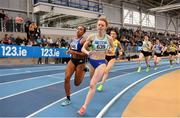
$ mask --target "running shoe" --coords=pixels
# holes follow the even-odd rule
[[[149,72],[150,71],[150,67],[147,67],[146,70],[146,72]]]
[[[104,88],[102,84],[100,84],[97,88],[97,89],[99,92],[103,91]]]
[[[83,116],[85,114],[86,110],[87,109],[82,106],[78,112],[77,113],[81,116]]]
[[[141,72],[141,67],[138,67],[138,68],[137,72]]]
[[[155,67],[154,70],[157,70],[158,68],[159,67]]]
[[[89,68],[87,67],[85,67],[84,70],[85,72],[89,72]]]
[[[61,104],[61,106],[66,106],[72,103],[71,102],[69,99],[65,99]]]

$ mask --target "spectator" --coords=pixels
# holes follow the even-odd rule
[[[17,32],[22,32],[23,31],[22,28],[24,21],[23,17],[19,14],[15,19],[16,24],[16,28]]]
[[[14,20],[12,16],[9,20],[8,18],[8,22],[7,20],[6,25],[7,26],[6,29],[7,32],[13,32],[13,26]]]
[[[0,26],[1,30],[2,31],[6,32],[7,22],[9,18],[8,17],[4,12],[4,10],[2,10],[0,18],[0,20],[2,24],[0,24],[1,28]]]
[[[55,42],[55,47],[58,48],[61,46],[60,43],[60,38],[57,38]]]
[[[29,27],[29,31],[31,39],[34,40],[35,40],[35,35],[37,27],[37,26],[35,22],[32,22]]]
[[[45,60],[45,64],[48,64],[48,57],[46,57]],[[45,48],[46,48],[50,47],[48,45],[48,42],[45,46]]]
[[[38,25],[37,28],[35,30],[35,39],[36,39],[41,36],[41,34],[40,27]]]
[[[6,16],[4,12],[4,11],[3,9],[0,13],[0,19],[4,20],[5,16]]]
[[[29,40],[27,45],[25,46],[31,47],[33,44],[33,42]]]
[[[19,45],[23,44],[23,41],[18,35],[15,41],[17,45]]]
[[[8,34],[5,34],[4,38],[2,42],[4,43],[2,44],[10,44],[11,42],[9,39],[9,38]]]
[[[38,60],[37,64],[43,64],[42,61],[42,57],[39,57]],[[42,47],[42,44],[37,44],[41,47]]]
[[[44,47],[48,42],[47,41],[47,37],[46,39],[45,35],[42,36],[43,44],[42,46]]]
[[[9,39],[11,43],[12,44],[16,44],[15,39],[13,35],[14,34],[10,34]]]
[[[29,18],[25,23],[24,27],[25,29],[26,35],[27,33],[27,38],[30,39],[29,27],[31,23],[31,20]]]
[[[53,45],[53,40],[49,37],[48,36],[47,42],[51,48]]]
[[[42,37],[38,37],[36,41],[37,46],[41,46],[42,48],[43,41]]]
[[[60,40],[61,47],[66,47],[66,43],[67,44],[65,40],[64,41],[64,37],[62,37],[61,42]]]
[[[3,9],[0,13],[0,31],[3,31],[3,25],[1,24],[4,24],[4,20],[6,15],[5,14]]]
[[[24,37],[23,41],[26,47],[27,44],[28,45],[29,40],[25,37]]]

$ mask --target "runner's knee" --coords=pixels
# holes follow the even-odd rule
[[[75,78],[74,83],[75,86],[79,86],[81,84],[81,80],[80,79],[76,79]]]
[[[94,89],[95,91],[95,85],[91,83],[90,85],[90,89]]]
[[[70,76],[66,76],[65,79],[65,83],[70,83]]]

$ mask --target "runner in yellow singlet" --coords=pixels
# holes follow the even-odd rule
[[[173,61],[175,61],[175,57],[177,54],[177,47],[171,39],[170,43],[167,48],[167,52],[169,53],[169,56],[170,68],[174,67],[173,66]]]

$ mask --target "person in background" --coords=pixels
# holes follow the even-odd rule
[[[23,26],[24,21],[23,17],[19,14],[18,15],[15,19],[17,32],[22,32],[23,30],[22,26]]]
[[[139,55],[138,64],[138,68],[137,72],[141,72],[141,62],[145,56],[146,67],[147,65],[146,72],[148,72],[150,71],[150,64],[149,63],[151,58],[152,52],[152,44],[149,40],[149,38],[146,34],[144,37],[144,39],[141,51]]]
[[[156,39],[156,42],[152,49],[154,52],[154,70],[157,70],[158,69],[158,65],[156,65],[160,62],[163,51],[163,47],[164,48],[162,44],[160,43],[159,39]]]
[[[174,42],[175,41],[171,40],[169,45],[167,47],[167,51],[169,54],[169,56],[170,68],[174,67],[173,66],[173,61],[175,61],[175,57],[177,54],[177,47]]]

